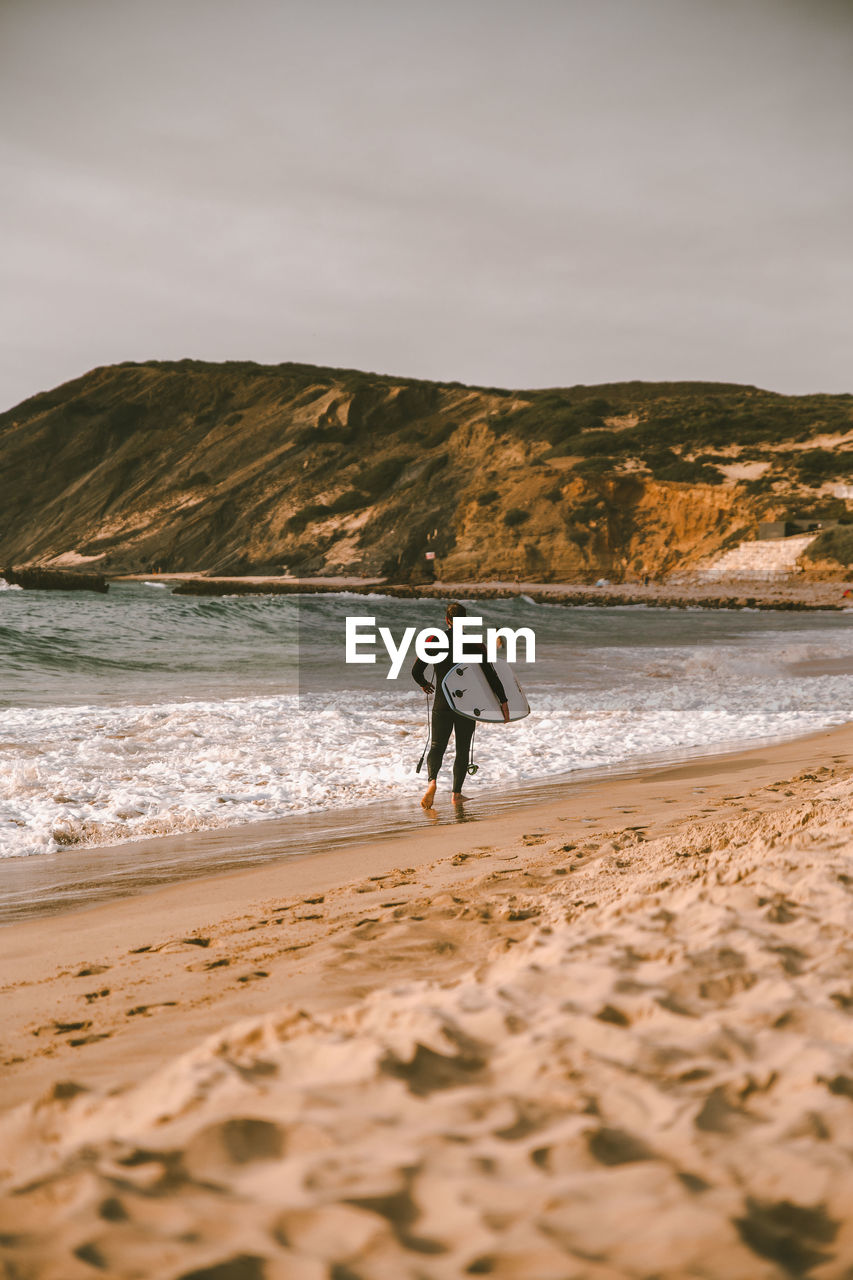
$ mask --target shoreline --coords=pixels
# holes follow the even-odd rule
[[[346,809],[312,811],[246,823],[176,832],[110,844],[73,847],[52,853],[3,859],[4,881],[0,896],[0,931],[17,925],[77,914],[177,886],[190,886],[224,875],[237,875],[326,856],[345,856],[391,843],[439,837],[439,832],[461,826],[490,828],[512,817],[532,816],[556,804],[572,809],[609,789],[680,771],[697,769],[707,773],[724,772],[767,752],[795,750],[853,726],[853,720],[792,737],[686,750],[675,756],[666,754],[539,779],[469,798],[458,812],[442,792],[436,809],[426,813],[420,808],[417,786],[411,797]],[[353,815],[371,823],[367,832],[360,828]]]

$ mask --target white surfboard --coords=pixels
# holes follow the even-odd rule
[[[456,663],[442,682],[442,689],[449,704],[455,712],[465,717],[484,722],[503,722],[503,717],[499,703],[486,678],[482,663]],[[497,658],[492,665],[506,693],[510,721],[522,719],[529,714],[530,708],[526,697],[512,669],[505,659]]]

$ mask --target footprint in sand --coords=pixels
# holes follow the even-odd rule
[[[237,981],[244,984],[267,978],[270,975],[265,971],[257,970],[248,974],[240,975],[237,979]]]
[[[285,1152],[285,1131],[272,1121],[253,1117],[237,1117],[212,1124],[196,1133],[189,1142],[183,1155],[182,1162],[191,1173],[200,1178],[208,1178],[212,1169],[224,1173],[256,1161],[279,1160]]]
[[[207,937],[195,936],[160,944],[159,946],[148,944],[132,949],[127,953],[131,955],[173,950],[179,946],[188,945],[205,948],[210,945],[211,939]]]
[[[103,1040],[111,1036],[110,1032],[94,1033],[79,1037],[70,1039],[67,1043],[73,1047],[78,1047]]]
[[[73,1032],[87,1031],[92,1025],[92,1021],[81,1021],[68,1023],[55,1022],[46,1026],[39,1027],[32,1032],[32,1036],[39,1037],[44,1031],[50,1031],[55,1035],[68,1035]],[[93,1033],[68,1039],[65,1043],[75,1047],[109,1037],[110,1033]]]
[[[777,896],[771,899],[764,897],[758,897],[758,907],[769,906],[764,917],[772,923],[785,924],[795,921],[799,918],[799,913],[796,909],[796,904],[783,896]]]
[[[96,976],[108,971],[111,966],[106,965],[92,964],[80,969],[74,976],[77,977],[83,977]]]
[[[67,1101],[76,1097],[89,1091],[87,1087],[74,1081],[64,1080],[55,1083],[47,1096],[47,1100],[52,1101]]]
[[[98,991],[84,993],[85,1000],[90,1004],[94,1001],[105,997],[110,994],[110,987],[106,987]]]
[[[462,864],[472,858],[479,859],[488,856],[489,853],[493,851],[491,848],[483,848],[459,853],[453,856],[451,860],[451,865],[457,866]]]
[[[417,1097],[426,1097],[434,1092],[473,1082],[482,1078],[488,1066],[488,1060],[482,1052],[482,1047],[474,1041],[460,1035],[456,1054],[443,1054],[421,1043],[417,1043],[413,1054],[408,1060],[389,1050],[377,1066],[380,1073],[403,1081],[410,1092]]]
[[[630,1026],[630,1018],[621,1010],[617,1007],[608,1003],[603,1006],[595,1016],[599,1020],[620,1027],[626,1027]]]
[[[831,1261],[833,1255],[827,1248],[834,1240],[841,1224],[828,1216],[822,1206],[814,1207],[801,1206],[785,1200],[773,1203],[760,1202],[747,1197],[744,1217],[731,1219],[743,1242],[756,1253],[775,1262],[780,1262],[794,1274],[805,1274],[821,1263]]]
[[[541,914],[542,908],[538,907],[520,907],[516,908],[508,908],[506,915],[506,919],[512,922],[522,921],[536,918]]]
[[[130,1216],[119,1198],[115,1196],[109,1196],[101,1202],[98,1208],[98,1216],[105,1221],[112,1222],[122,1222],[129,1221]]]
[[[136,1006],[126,1011],[126,1017],[132,1017],[141,1015],[146,1017],[154,1009],[165,1007],[177,1007],[177,1001],[165,1001],[153,1003],[149,1005],[142,1005]]]
[[[586,1136],[589,1153],[601,1164],[611,1167],[624,1164],[655,1159],[655,1154],[643,1140],[625,1130],[603,1126]]]

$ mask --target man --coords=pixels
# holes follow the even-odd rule
[[[437,786],[437,778],[452,731],[455,736],[452,801],[459,804],[463,800],[462,787],[468,766],[470,749],[476,722],[455,712],[448,703],[440,684],[453,667],[452,646],[452,626],[455,618],[468,615],[465,607],[458,602],[448,605],[445,621],[450,644],[446,656],[434,664],[434,685],[425,680],[426,663],[418,658],[412,666],[412,677],[425,693],[430,694],[437,690],[432,712],[430,749],[427,758],[429,785],[420,802],[425,809],[432,809]],[[504,689],[493,667],[483,660],[483,672],[500,705],[504,722],[509,722],[509,713]],[[485,647],[466,638],[466,649],[471,653],[479,649],[485,660]]]

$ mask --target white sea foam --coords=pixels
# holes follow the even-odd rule
[[[19,584],[9,584],[4,578],[0,577],[0,591],[10,590],[17,591],[23,590]]]
[[[417,796],[421,780],[413,775],[426,735],[425,704],[419,693],[351,691],[117,707],[10,708],[4,711],[0,739],[0,855],[38,854],[80,844],[104,844],[178,831],[237,824],[315,810],[355,806],[390,797]],[[531,718],[510,726],[482,726],[476,735],[475,754],[481,773],[465,783],[468,794],[505,784],[736,742],[795,736],[848,719],[849,676],[825,675],[804,681],[767,674],[767,653],[739,651],[733,679],[732,656],[711,648],[645,653],[639,670],[617,649],[598,657],[610,672],[604,685],[591,691],[589,680],[578,681],[573,692],[556,683],[531,686]],[[783,651],[786,662],[814,659],[826,646],[792,643]],[[448,783],[449,757],[442,778]]]

